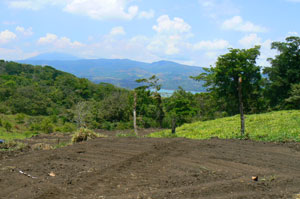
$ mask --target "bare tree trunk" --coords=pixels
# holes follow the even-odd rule
[[[133,121],[134,131],[135,135],[138,135],[137,127],[136,122],[136,112],[137,100],[137,96],[135,90],[134,93],[134,100],[133,115]]]
[[[243,108],[242,92],[242,77],[239,77],[238,84],[238,89],[239,99],[240,111],[241,127],[241,136],[244,136],[245,134],[245,122]]]

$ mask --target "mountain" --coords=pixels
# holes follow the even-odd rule
[[[77,57],[69,54],[63,53],[51,52],[53,53],[46,53],[40,54],[36,56],[32,57],[26,60],[48,60],[46,61],[53,60],[76,60],[81,59]]]
[[[38,56],[30,59],[19,61],[17,62],[35,65],[48,65],[60,70],[73,74],[79,77],[83,77],[97,83],[104,82],[113,84],[117,86],[131,89],[140,86],[134,81],[137,79],[144,78],[148,78],[155,74],[159,78],[163,89],[170,90],[176,90],[180,86],[184,89],[190,91],[205,91],[201,83],[195,81],[189,78],[191,76],[195,76],[203,72],[204,72],[203,68],[195,66],[189,66],[169,61],[162,61],[150,63],[140,62],[127,59],[86,59],[70,60],[60,59],[64,56],[60,56],[55,59],[40,59],[44,56]]]

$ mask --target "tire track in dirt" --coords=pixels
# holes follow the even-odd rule
[[[300,158],[299,143],[280,144],[233,140],[220,140],[216,139],[208,140],[167,139],[105,138],[90,141],[51,151],[35,151],[14,157],[10,156],[0,161],[0,198],[24,199],[29,198],[56,199],[60,198],[69,199],[98,199],[133,199],[140,198],[151,199],[169,198],[176,199],[189,198],[193,199],[198,198],[290,198],[294,195],[300,193]],[[18,173],[17,168],[39,178],[31,179]],[[259,181],[255,182],[251,180],[252,175],[259,175]],[[47,174],[51,171],[55,173],[56,177],[51,177]]]

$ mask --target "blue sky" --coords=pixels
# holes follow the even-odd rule
[[[12,0],[0,0],[0,59],[13,60],[23,59],[47,52],[64,52],[84,58],[125,58],[149,62],[161,60],[169,60],[192,65],[207,67],[214,64],[218,56],[227,52],[229,48],[249,48],[255,45],[261,45],[261,56],[258,63],[263,66],[268,65],[267,58],[275,56],[276,52],[270,49],[270,44],[274,41],[283,41],[288,36],[300,34],[300,0],[155,0]]]

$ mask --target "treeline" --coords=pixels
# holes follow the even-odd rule
[[[229,53],[219,57],[215,67],[207,68],[205,73],[193,78],[198,81],[204,81],[207,88],[207,93],[192,94],[180,88],[170,97],[164,98],[160,96],[159,91],[161,87],[157,78],[153,76],[147,79],[140,79],[136,81],[141,85],[133,90],[122,89],[109,84],[95,84],[83,78],[78,78],[68,73],[59,71],[49,66],[34,66],[12,62],[0,61],[0,113],[8,115],[23,114],[34,116],[50,116],[52,122],[70,123],[95,129],[99,128],[110,129],[126,129],[133,128],[133,122],[134,93],[136,93],[136,103],[137,123],[140,128],[158,127],[167,128],[175,127],[184,123],[202,120],[208,120],[226,116],[234,115],[239,113],[239,100],[238,91],[239,81],[242,81],[241,93],[245,114],[266,112],[274,110],[291,109],[300,109],[300,37],[288,37],[285,42],[273,42],[272,48],[278,51],[278,56],[269,59],[271,66],[267,67],[258,66],[256,62],[260,52],[260,46],[248,49],[229,49]]]

